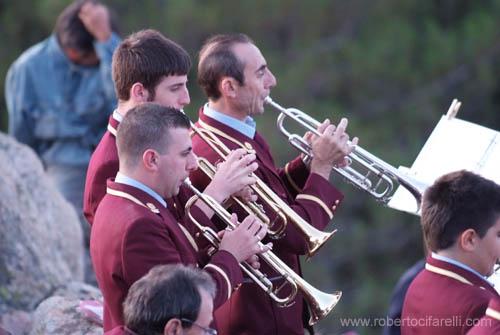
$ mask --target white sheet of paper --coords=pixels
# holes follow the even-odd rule
[[[426,142],[408,173],[425,184],[430,185],[438,178],[444,174],[454,171],[464,169],[472,171],[500,184],[500,133],[494,130],[469,122],[455,118],[449,119],[443,116]],[[418,215],[415,201],[411,194],[400,186],[387,206]]]
[[[488,278],[488,279],[493,285],[497,292],[500,293],[500,273],[494,273],[493,275]]]

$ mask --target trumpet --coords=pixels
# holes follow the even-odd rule
[[[371,195],[378,201],[387,204],[395,193],[395,185],[399,184],[408,190],[415,199],[418,207],[420,206],[425,186],[421,183],[365,150],[359,146],[355,146],[354,150],[348,155],[348,165],[345,167],[333,167],[333,170],[338,173],[349,183],[367,192]],[[300,135],[289,132],[284,126],[284,122],[287,117],[295,121],[302,127],[318,136],[322,135],[316,130],[320,124],[317,120],[300,110],[295,108],[285,108],[275,102],[269,96],[265,98],[265,102],[280,113],[277,120],[277,125],[281,133],[287,137],[290,144],[296,148],[310,160],[313,155],[311,146]]]
[[[276,239],[281,238],[284,234],[286,227],[286,218],[280,220],[280,216],[277,216],[275,220],[271,221],[265,213],[263,207],[259,204],[255,202],[251,202],[245,203],[237,197],[231,196],[232,201],[239,205],[246,213],[250,215],[254,215],[261,221],[268,226],[268,234],[272,239]],[[208,160],[202,157],[198,157],[198,166],[211,180],[215,174],[216,169]]]
[[[269,280],[265,274],[249,265],[246,261],[239,264],[242,271],[273,299],[280,307],[286,307],[292,305],[297,294],[300,291],[311,309],[311,317],[308,324],[313,325],[318,321],[326,316],[335,306],[341,298],[342,292],[337,290],[332,294],[322,292],[311,285],[291,269],[278,257],[270,251],[266,251],[258,255],[264,261],[277,273],[284,278],[284,282],[277,287]],[[185,210],[189,218],[196,226],[213,247],[218,248],[220,243],[220,239],[215,231],[209,227],[203,225],[196,220],[192,215],[190,210],[193,204],[199,199],[212,209],[219,218],[226,224],[229,229],[234,230],[236,227],[231,220],[231,214],[226,210],[216,201],[211,197],[200,192],[197,188],[192,185],[190,180],[187,177],[184,184],[192,190],[194,194],[187,202],[185,206]],[[291,293],[286,296],[280,296],[279,292],[288,285],[291,287]],[[264,245],[259,241],[259,246],[263,249]]]
[[[255,184],[250,186],[262,202],[266,203],[277,216],[285,228],[289,221],[298,229],[305,239],[307,246],[307,252],[309,257],[313,256],[320,248],[328,240],[335,234],[336,230],[329,232],[322,232],[311,225],[299,215],[269,187],[259,178],[253,172],[252,176],[257,180]],[[191,123],[191,129],[211,147],[222,159],[226,159],[231,150],[214,134],[210,130],[196,126],[195,124]]]

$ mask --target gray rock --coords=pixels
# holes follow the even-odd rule
[[[11,312],[0,315],[0,329],[8,332],[13,335],[25,335],[29,334],[29,333],[32,328],[32,315],[24,311],[17,311],[11,311]],[[0,334],[2,333],[0,330]]]
[[[33,328],[30,335],[65,335],[74,334],[99,335],[103,334],[103,327],[87,319],[79,309],[79,299],[68,297],[56,296],[52,296],[40,304],[35,311],[33,319]]]
[[[44,173],[43,168],[36,154],[28,147],[19,143],[0,132],[0,315],[14,309],[30,311],[59,287],[73,280],[79,281],[83,280],[83,259],[82,232],[78,217],[72,207],[60,194],[48,180]]]
[[[101,291],[97,287],[81,282],[73,281],[60,288],[55,291],[53,295],[56,296],[63,296],[67,298],[77,299],[84,300],[98,300],[102,301],[103,299]]]

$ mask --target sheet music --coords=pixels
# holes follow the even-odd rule
[[[494,181],[500,184],[500,134],[496,131],[476,124],[455,118],[449,119],[443,116],[428,139],[408,173],[411,176],[427,185],[431,185],[434,181],[442,175],[456,170],[467,169]],[[418,215],[416,202],[409,192],[400,186],[387,206]],[[404,171],[404,167],[399,168]]]
[[[488,279],[492,285],[493,284],[494,287],[497,292],[500,293],[500,273],[495,272],[493,275],[488,278]]]

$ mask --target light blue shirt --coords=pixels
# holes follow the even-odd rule
[[[478,272],[470,267],[456,260],[440,255],[436,254],[437,253],[432,252],[431,256],[435,259],[443,261],[454,265],[472,273],[484,280],[487,280],[487,277],[483,276]]]
[[[167,204],[166,202],[160,195],[150,188],[142,183],[119,172],[118,172],[115,178],[115,182],[118,183],[128,185],[139,189],[145,192],[154,198],[159,202],[166,208],[167,208]]]
[[[9,118],[9,133],[19,141],[28,145],[34,149],[46,165],[56,164],[86,167],[93,151],[105,131],[109,113],[116,107],[116,98],[111,73],[111,62],[113,52],[120,42],[119,36],[113,33],[107,42],[94,42],[94,48],[100,61],[99,66],[83,66],[72,63],[62,50],[54,34],[25,51],[11,66],[7,74],[5,85],[5,94]]]
[[[253,118],[247,116],[244,121],[242,121],[232,117],[219,112],[209,107],[208,102],[204,107],[203,113],[208,116],[225,125],[235,130],[252,139],[254,138],[256,129],[256,124]]]

